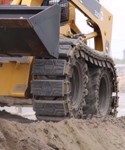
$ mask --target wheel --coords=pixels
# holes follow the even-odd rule
[[[108,70],[104,69],[105,68],[89,67],[89,72],[88,77],[89,75],[88,90],[88,95],[86,97],[86,106],[84,108],[84,113],[87,119],[87,117],[90,117],[95,116],[100,117],[104,117],[110,114],[111,113],[112,101],[112,79],[111,75]]]
[[[61,59],[59,60],[54,59],[50,60],[46,60],[45,62],[42,60],[36,60],[34,64],[33,70],[34,76],[34,80],[32,80],[32,92],[34,96],[33,102],[33,106],[34,110],[36,113],[36,117],[40,120],[53,121],[57,121],[61,120],[65,118],[75,117],[76,118],[82,118],[83,114],[83,107],[85,104],[86,89],[87,83],[87,77],[86,73],[88,69],[87,70],[87,65],[83,59],[73,57],[73,59],[69,59],[69,62],[66,61]],[[65,68],[66,69],[66,73],[64,73]],[[70,64],[68,67],[66,65]],[[53,74],[55,75],[50,75]]]
[[[73,66],[72,70],[73,74],[72,72],[72,77],[70,78],[71,88],[70,98],[72,103],[71,106],[73,111],[72,112],[74,117],[77,118],[81,118],[83,114],[83,107],[85,104],[86,89],[87,81],[86,70],[87,72],[87,66],[85,62],[85,61],[78,59],[77,59],[74,66]]]

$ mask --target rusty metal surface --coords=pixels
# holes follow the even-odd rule
[[[57,5],[53,6],[44,7],[44,6],[39,7],[35,7],[17,6],[0,7],[0,56],[4,56],[8,55],[13,56],[27,56],[48,57],[49,56],[58,57],[59,34],[60,18],[60,7]]]

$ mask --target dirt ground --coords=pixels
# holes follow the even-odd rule
[[[125,150],[125,117],[117,118],[100,119],[86,120],[78,120],[74,119],[66,120],[56,123],[51,122],[47,123],[43,121],[41,122],[32,121],[21,117],[12,115],[6,112],[0,112],[0,150]]]

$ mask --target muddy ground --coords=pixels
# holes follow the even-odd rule
[[[75,119],[65,120],[58,123],[53,123],[51,122],[47,123],[43,121],[41,122],[32,121],[32,120],[25,119],[19,116],[14,116],[6,112],[0,112],[0,150],[125,150],[125,117],[117,118],[100,119],[86,120],[77,120]]]

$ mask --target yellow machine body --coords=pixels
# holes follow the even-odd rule
[[[28,92],[29,86],[30,70],[33,58],[31,57],[26,57],[27,60],[23,62],[19,61],[6,61],[0,62],[0,76],[1,74],[0,83],[0,95],[3,96],[21,97],[27,97],[29,96]]]
[[[21,5],[34,6],[40,6],[44,0],[13,0],[12,3],[12,5],[20,5],[21,3]]]
[[[109,54],[110,52],[111,35],[112,25],[112,16],[105,8],[101,6],[101,14],[95,11],[95,15],[90,12],[79,0],[71,0],[71,2],[69,5],[69,19],[68,21],[61,24],[60,31],[60,36],[69,37],[73,36],[72,30],[76,34],[81,32],[78,28],[75,23],[75,8],[79,9],[83,14],[89,18],[87,22],[92,26],[93,26],[94,31],[86,35],[82,40],[86,42],[86,44],[88,39],[94,38],[95,44],[95,49],[99,51],[108,51]],[[1,62],[0,71],[0,96],[23,97],[29,97],[30,93],[28,89],[30,88],[29,86],[31,75],[31,71],[33,59],[33,57],[27,57],[28,61],[24,62],[21,62],[17,60],[13,61]],[[45,0],[13,0],[12,5],[19,5],[36,6],[40,6],[44,1]]]

